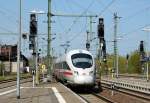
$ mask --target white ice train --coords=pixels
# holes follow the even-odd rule
[[[95,82],[95,64],[94,59],[92,55],[89,51],[83,50],[74,50],[70,51],[63,56],[56,59],[55,61],[54,68],[53,72],[56,79],[60,81],[64,81],[62,82],[65,83],[77,86],[94,86]]]

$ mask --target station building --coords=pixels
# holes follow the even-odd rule
[[[5,66],[2,68],[6,73],[17,72],[17,45],[0,45],[0,64],[2,64]],[[28,60],[25,56],[21,54],[20,68],[23,73],[24,68],[28,66],[29,64]],[[0,73],[2,71],[1,69]]]

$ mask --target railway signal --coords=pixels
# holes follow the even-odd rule
[[[127,61],[129,58],[129,54],[127,54],[126,57]]]
[[[103,54],[103,61],[106,62],[107,61],[106,58],[106,44],[104,39],[103,44],[102,50]]]
[[[32,43],[29,44],[29,49],[32,50],[33,50],[34,46],[34,44]]]
[[[30,14],[30,35],[34,35],[33,36],[37,34],[37,27],[36,14]]]
[[[103,61],[106,62],[106,44],[104,38],[104,19],[103,18],[99,18],[98,31],[98,35],[100,47],[100,52],[99,56],[102,57],[103,57]]]
[[[144,41],[140,41],[140,45],[139,48],[140,50],[141,62],[142,60],[145,56],[144,43]]]
[[[30,31],[28,32],[30,32],[29,37],[29,41],[30,41],[29,45],[29,49],[33,50],[32,56],[33,54],[34,65],[33,69],[35,69],[36,73],[35,71],[36,77],[36,84],[39,84],[38,77],[38,65],[37,67],[38,63],[38,58],[37,43],[38,43],[37,38],[38,38],[37,35],[38,37],[37,32],[38,32],[37,25],[37,17],[35,16],[37,16],[36,12],[32,13],[30,15],[30,26],[29,27]],[[34,78],[33,81],[34,83]]]
[[[90,46],[90,43],[87,42],[86,45],[87,50],[89,50]]]
[[[106,75],[108,72],[107,60],[106,55],[106,43],[104,37],[104,19],[103,18],[99,18],[99,20],[98,29],[97,27],[98,31],[97,34],[98,32],[99,44],[99,57],[98,55],[100,62],[100,68],[101,70],[101,65],[103,61],[104,63],[104,67],[106,71]]]
[[[37,25],[36,14],[30,14],[30,29],[29,42],[30,40],[29,49],[32,50],[34,50],[35,46],[35,37],[37,34]],[[33,52],[34,52],[35,51],[33,51]]]
[[[144,41],[140,41],[140,53],[143,53],[144,51]]]
[[[99,18],[98,31],[98,39],[99,37],[101,44],[104,40],[104,22],[103,18]]]

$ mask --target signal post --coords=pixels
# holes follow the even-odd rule
[[[33,88],[34,86],[34,75],[36,75],[36,79],[35,83],[38,84],[39,84],[38,73],[38,68],[37,57],[38,59],[37,54],[38,56],[37,49],[37,43],[35,42],[39,42],[37,40],[37,20],[36,15],[37,14],[34,13],[30,14],[30,29],[29,42],[30,40],[29,49],[32,50],[33,50],[32,56],[33,54],[34,65],[32,70],[33,80]]]
[[[102,66],[102,60],[104,63],[105,67],[105,71],[107,72],[107,68],[108,70],[107,66],[106,53],[106,43],[104,37],[104,19],[103,18],[99,18],[98,31],[99,45],[99,55],[98,53],[99,60],[100,64],[99,62],[100,66],[100,69],[103,69],[101,68]],[[106,74],[107,74],[107,73],[106,73]]]

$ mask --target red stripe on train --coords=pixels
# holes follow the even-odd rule
[[[63,72],[65,76],[66,75],[73,75],[73,73],[71,72],[65,72],[67,71]]]

